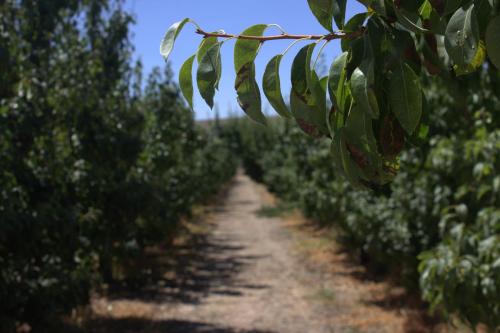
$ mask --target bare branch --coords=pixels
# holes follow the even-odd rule
[[[337,39],[354,39],[360,36],[364,33],[364,29],[355,32],[349,33],[345,33],[341,32],[331,33],[324,35],[302,35],[288,34],[284,33],[279,35],[263,36],[236,35],[232,34],[213,32],[207,32],[201,29],[197,29],[196,33],[204,36],[204,38],[213,37],[236,39],[256,40],[264,42],[264,41],[279,40],[322,40],[329,41]]]

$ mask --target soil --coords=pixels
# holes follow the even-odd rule
[[[403,289],[387,281],[370,277],[366,270],[336,244],[330,231],[318,229],[308,222],[296,212],[272,217],[264,212],[275,203],[274,198],[262,187],[240,172],[223,195],[202,220],[190,225],[190,237],[178,239],[171,249],[158,250],[151,255],[148,283],[142,282],[140,288],[110,288],[105,296],[94,296],[91,305],[91,318],[83,324],[89,332],[160,333],[347,333],[366,332],[409,333],[442,332],[445,328],[436,326],[417,300],[405,293]]]

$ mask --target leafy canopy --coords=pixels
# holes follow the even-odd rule
[[[220,49],[226,40],[237,39],[234,50],[236,79],[235,84],[239,104],[250,118],[262,124],[267,123],[262,111],[260,89],[255,77],[255,59],[264,42],[279,39],[310,42],[296,54],[291,70],[291,90],[288,104],[283,98],[279,73],[281,60],[289,48],[272,58],[266,67],[262,83],[264,94],[281,117],[293,117],[304,132],[314,137],[328,137],[331,141],[332,151],[337,166],[353,184],[359,187],[377,188],[391,182],[399,168],[399,156],[405,146],[422,142],[428,133],[426,98],[420,81],[427,75],[438,75],[451,83],[457,76],[471,74],[483,65],[500,67],[500,21],[498,0],[420,0],[416,1],[358,0],[366,6],[366,12],[354,16],[346,21],[346,0],[308,0],[308,5],[320,24],[328,31],[325,35],[290,35],[277,25],[259,24],[248,28],[239,35],[233,35],[222,32],[207,33],[190,19],[185,19],[171,26],[166,33],[161,45],[161,53],[166,60],[173,49],[175,40],[186,23],[194,23],[198,33],[204,37],[195,55],[198,60],[197,78],[198,90],[209,106],[213,108],[213,100],[221,74]],[[314,67],[313,55],[318,44],[325,44],[340,38],[343,52],[333,61],[328,76],[320,77]],[[191,73],[194,55],[183,66],[180,73],[182,92],[192,107],[193,93]],[[263,35],[272,25],[282,30],[280,35]],[[340,31],[334,33],[334,22]]]

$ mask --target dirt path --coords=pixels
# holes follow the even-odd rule
[[[216,205],[210,215],[212,231],[199,235],[195,252],[191,245],[178,245],[175,255],[160,260],[161,264],[154,268],[161,279],[153,279],[145,288],[136,293],[122,292],[111,293],[109,297],[94,299],[92,307],[96,317],[91,326],[93,332],[206,333],[319,333],[342,332],[346,333],[365,332],[425,332],[427,331],[407,329],[408,313],[376,297],[384,287],[376,282],[369,282],[354,278],[360,267],[349,265],[343,254],[321,255],[332,252],[327,242],[322,242],[313,234],[295,231],[285,225],[293,223],[286,219],[263,217],[257,213],[267,202],[265,192],[245,175],[239,173],[221,204]]]

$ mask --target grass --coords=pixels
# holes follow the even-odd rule
[[[295,206],[290,203],[280,202],[275,205],[265,206],[261,207],[260,209],[256,211],[256,215],[259,217],[272,218],[281,217],[287,214],[295,208]]]
[[[305,239],[301,240],[298,242],[300,247],[301,248],[308,251],[319,250],[323,250],[328,248],[332,245],[330,240],[326,238],[312,238],[310,239]]]
[[[310,299],[319,301],[324,302],[331,302],[335,300],[335,293],[332,289],[324,287],[308,297]]]

